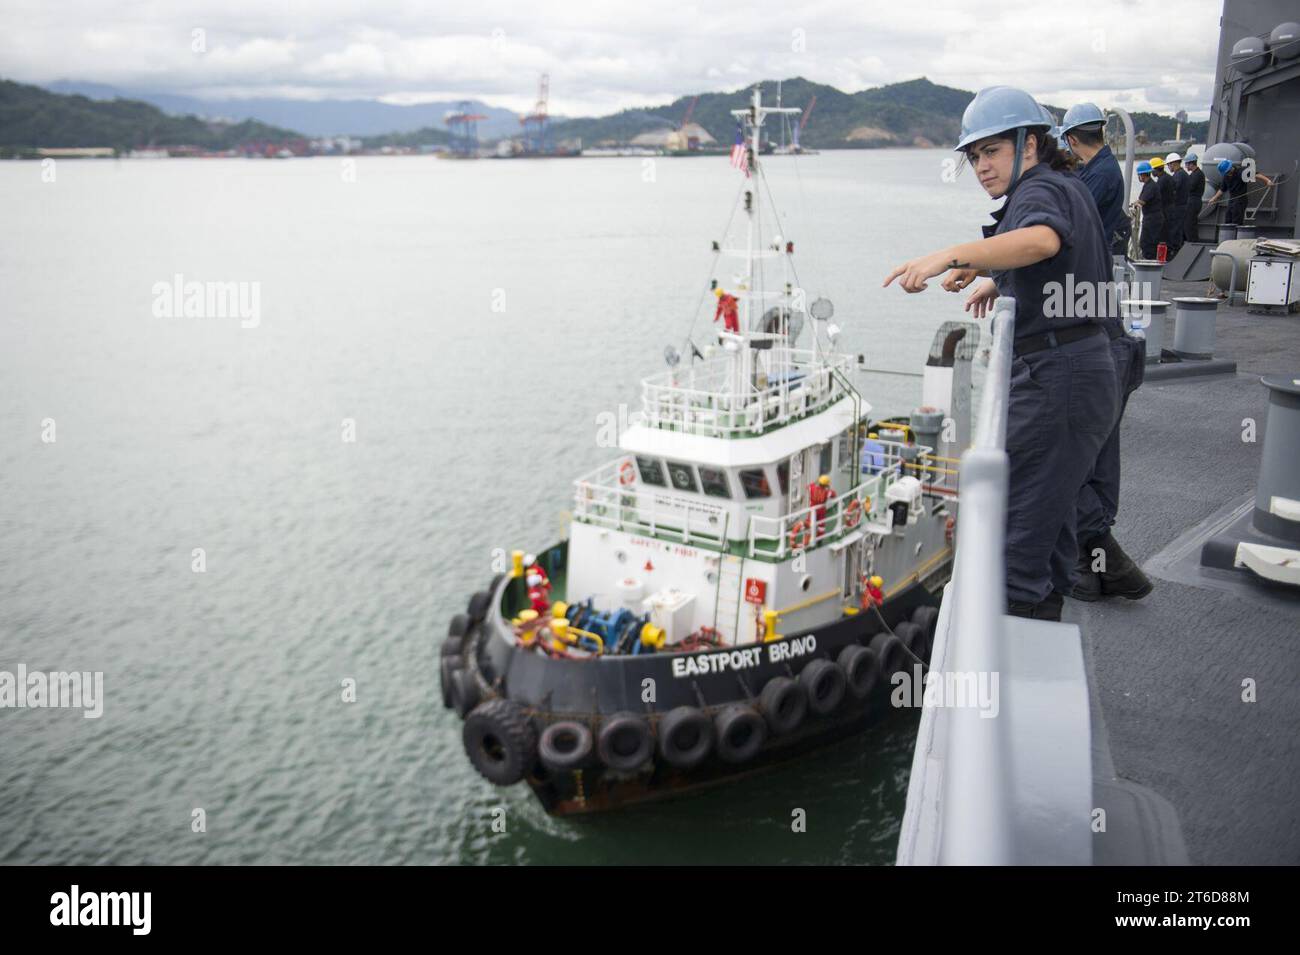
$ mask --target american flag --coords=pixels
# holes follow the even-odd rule
[[[744,171],[746,176],[749,177],[750,173],[748,166],[747,154],[747,150],[741,126],[737,124],[736,135],[731,154],[731,165],[736,168]]]

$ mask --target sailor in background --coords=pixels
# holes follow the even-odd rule
[[[1167,247],[1166,251],[1168,256],[1168,246],[1170,242],[1170,224],[1174,209],[1174,185],[1165,168],[1165,161],[1157,156],[1150,161],[1150,167],[1159,192],[1162,220],[1162,228],[1159,241],[1165,243]]]
[[[1198,225],[1205,187],[1205,176],[1199,167],[1198,157],[1192,153],[1188,153],[1184,160],[1184,165],[1188,174],[1188,195],[1187,208],[1184,224],[1184,240],[1196,241],[1198,233]]]
[[[860,458],[861,474],[874,475],[882,472],[885,468],[886,457],[884,444],[880,443],[876,432],[869,432],[863,444]]]
[[[1139,235],[1140,253],[1143,259],[1150,261],[1155,259],[1158,245],[1164,232],[1163,210],[1159,186],[1155,180],[1151,163],[1144,161],[1137,163],[1136,169],[1141,185],[1139,196],[1135,203],[1141,210],[1142,217]]]
[[[825,534],[826,505],[828,501],[836,497],[836,493],[831,486],[831,478],[823,473],[815,482],[808,484],[808,494],[809,504],[813,506],[818,538]]]
[[[925,290],[928,279],[949,272],[942,287],[957,292],[986,272],[994,280],[979,283],[966,303],[981,318],[1000,294],[1016,299],[1014,358],[1011,367],[1006,446],[1010,464],[1006,543],[1006,589],[1010,614],[1059,621],[1064,595],[1072,591],[1078,554],[1075,527],[1078,494],[1118,416],[1118,392],[1114,364],[1101,320],[1109,315],[1080,315],[1076,302],[1067,302],[1059,315],[1060,289],[1092,286],[1097,293],[1108,287],[1113,269],[1097,208],[1078,177],[1058,170],[1062,157],[1037,102],[1025,91],[1000,85],[982,90],[965,110],[958,150],[966,156],[990,198],[1007,200],[993,215],[994,225],[984,227],[985,239],[951,247],[907,262],[891,271],[884,284],[898,280],[907,293]],[[1106,311],[1113,296],[1093,295],[1098,312]]]
[[[1104,139],[1105,117],[1099,107],[1091,103],[1082,103],[1071,107],[1066,113],[1061,125],[1061,133],[1070,151],[1082,163],[1077,173],[1092,195],[1099,211],[1105,236],[1110,245],[1111,252],[1116,255],[1125,255],[1131,231],[1131,224],[1126,213],[1127,201],[1124,185],[1124,178],[1118,161]]]
[[[1225,159],[1220,161],[1217,168],[1222,175],[1222,184],[1207,204],[1212,206],[1217,203],[1226,191],[1229,197],[1228,211],[1226,219],[1226,223],[1239,225],[1244,224],[1244,215],[1247,204],[1248,181],[1243,163]],[[1259,172],[1254,172],[1252,181],[1260,181],[1268,188],[1273,185],[1273,180]]]
[[[723,318],[725,332],[739,333],[738,301],[736,297],[727,293],[721,288],[715,288],[715,295],[718,300],[713,321],[717,321],[719,317]]]
[[[1119,387],[1119,416],[1079,494],[1076,522],[1079,548],[1078,579],[1070,595],[1085,601],[1095,601],[1104,596],[1124,596],[1135,600],[1150,592],[1151,584],[1124,552],[1111,533],[1118,512],[1121,470],[1120,423],[1130,395],[1141,385],[1145,363],[1145,342],[1127,335],[1118,316],[1108,317],[1104,322]],[[1126,200],[1122,170],[1104,140],[1104,115],[1094,103],[1084,103],[1071,107],[1062,123],[1062,131],[1072,152],[1086,162],[1078,174],[1094,198],[1104,230],[1104,238],[1114,254],[1122,254],[1127,246],[1130,224],[1125,210]],[[1116,234],[1121,221],[1124,227],[1122,239]]]
[[[1184,243],[1184,225],[1189,193],[1189,176],[1182,168],[1182,156],[1172,151],[1165,159],[1165,170],[1173,185],[1173,214],[1168,224],[1169,244],[1168,252],[1170,260],[1175,256]]]

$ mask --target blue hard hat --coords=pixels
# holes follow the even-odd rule
[[[1105,117],[1101,109],[1093,103],[1085,102],[1073,106],[1068,109],[1060,127],[1061,136],[1081,126],[1105,123]]]
[[[1142,161],[1137,164],[1136,168],[1137,174],[1152,174],[1152,167],[1149,161]]]
[[[1184,165],[1191,164],[1198,164],[1198,158],[1196,154],[1192,153],[1188,153],[1184,159]]]
[[[1026,91],[1006,86],[992,86],[979,91],[964,112],[961,123],[960,139],[954,151],[963,151],[974,142],[1000,133],[1023,128],[1050,128],[1056,124],[1044,118],[1044,111]]]
[[[1047,133],[1055,139],[1062,150],[1068,150],[1068,146],[1061,134],[1055,115],[1045,107],[1040,104],[1040,110],[1044,118],[1050,125]]]
[[[1220,174],[1226,174],[1232,167],[1232,160],[1224,159],[1217,164],[1217,168]]]

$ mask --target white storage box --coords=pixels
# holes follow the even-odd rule
[[[669,588],[652,594],[642,602],[642,611],[649,614],[651,623],[664,630],[666,644],[673,644],[682,640],[693,631],[695,595]]]

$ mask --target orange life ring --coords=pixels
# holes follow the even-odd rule
[[[843,520],[845,527],[850,529],[856,527],[862,516],[862,503],[857,498],[853,498],[848,503],[845,508],[843,516]]]
[[[811,541],[812,535],[811,522],[806,518],[792,526],[789,532],[789,543],[791,548],[795,550],[805,549]]]
[[[629,460],[624,460],[619,467],[618,475],[620,484],[624,486],[629,486],[633,484],[636,476],[632,462]]]

